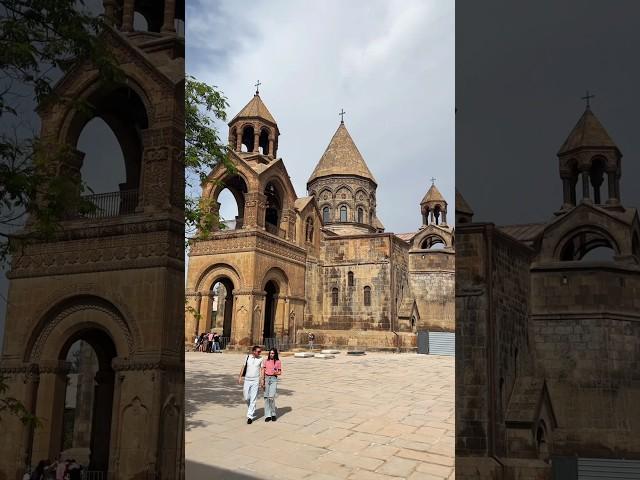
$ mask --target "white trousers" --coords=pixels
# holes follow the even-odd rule
[[[252,419],[253,421],[255,412],[259,386],[259,379],[247,379],[245,378],[244,382],[243,391],[243,395],[248,407],[247,414],[247,418]]]

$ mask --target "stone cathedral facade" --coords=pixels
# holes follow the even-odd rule
[[[229,124],[230,157],[235,168],[232,173],[222,165],[213,170],[203,188],[203,197],[212,200],[214,213],[219,211],[218,197],[225,188],[232,193],[238,208],[237,218],[212,234],[211,238],[191,244],[187,284],[187,299],[190,306],[186,315],[185,342],[190,344],[196,334],[212,330],[220,332],[235,346],[266,343],[265,339],[282,338],[294,343],[306,343],[307,332],[314,332],[317,343],[325,346],[414,349],[416,345],[416,332],[422,330],[454,331],[454,261],[453,228],[447,224],[447,202],[433,184],[416,209],[417,231],[399,235],[387,232],[377,214],[377,182],[342,121],[307,182],[308,196],[298,197],[289,178],[284,161],[277,157],[280,129],[257,92]]]
[[[472,223],[473,212],[460,196],[456,204],[458,250],[456,279],[457,333],[456,371],[465,373],[456,376],[456,477],[466,479],[523,479],[578,478],[576,468],[595,469],[605,472],[623,468],[621,460],[640,460],[640,410],[637,399],[640,394],[640,346],[640,222],[636,208],[623,205],[620,189],[622,153],[588,106],[557,154],[563,193],[561,208],[546,222],[498,227],[491,223]],[[632,473],[638,466],[627,465]],[[632,478],[619,473],[619,478]]]

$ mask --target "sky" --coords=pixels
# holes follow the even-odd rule
[[[434,177],[438,188],[453,207],[454,201],[454,46],[454,2],[411,0],[396,1],[380,0],[353,2],[336,1],[310,2],[274,0],[232,1],[188,0],[186,15],[186,51],[187,73],[220,89],[229,101],[229,121],[253,96],[256,81],[260,80],[260,95],[277,122],[280,130],[278,154],[283,160],[299,197],[306,196],[306,182],[340,123],[339,111],[345,109],[345,124],[378,183],[377,212],[387,231],[399,233],[414,231],[421,225],[419,204]],[[236,207],[222,200],[221,214],[225,218],[233,217]],[[227,140],[228,127],[221,123],[219,128],[222,139]]]
[[[621,198],[623,206],[640,207],[640,190],[636,186],[640,177],[640,143],[636,116],[640,106],[640,96],[637,92],[640,73],[637,48],[640,43],[638,24],[640,4],[631,0],[609,2],[586,0],[515,2],[504,0],[457,0],[456,5],[456,186],[475,212],[474,220],[506,224],[548,221],[562,204],[562,187],[556,153],[584,111],[586,102],[582,98],[588,90],[596,96],[591,101],[591,109],[622,152]]]

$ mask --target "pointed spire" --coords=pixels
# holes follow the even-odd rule
[[[435,179],[432,179],[432,184],[431,186],[422,200],[421,203],[422,204],[429,202],[444,202],[446,205],[446,201],[440,192],[435,185]]]
[[[257,90],[253,97],[238,114],[237,113],[229,123],[230,125],[239,118],[258,118],[273,124],[276,125],[276,121],[269,111],[268,109],[261,99]]]
[[[362,177],[370,180],[377,184],[365,161],[347,130],[346,126],[341,122],[339,126],[309,179],[308,183],[320,177],[336,175],[353,175]]]
[[[617,147],[603,126],[593,113],[589,105],[587,105],[586,109],[559,150],[558,155],[583,147],[591,148],[598,147],[610,147],[617,148]]]

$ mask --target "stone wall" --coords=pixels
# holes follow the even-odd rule
[[[461,373],[456,376],[456,475],[460,478],[478,478],[478,473],[482,472],[481,478],[501,478],[501,466],[491,458],[501,456],[505,450],[504,410],[516,377],[516,367],[527,354],[527,322],[529,286],[529,264],[532,251],[499,231],[491,224],[461,225],[457,231],[456,254],[456,370]]]
[[[420,315],[420,319],[417,326],[417,330],[446,331],[451,332],[455,330],[455,304],[454,300],[455,288],[455,253],[451,250],[441,250],[435,251],[424,250],[409,252],[409,285],[412,293],[415,297]]]
[[[546,378],[558,422],[553,441],[554,453],[562,455],[577,454],[584,457],[609,457],[612,453],[627,458],[640,458],[640,407],[637,401],[640,396],[640,285],[640,270],[634,267],[569,262],[539,265],[532,271],[532,310],[531,333],[540,370]]]

